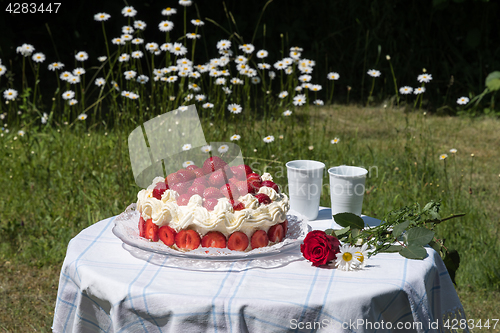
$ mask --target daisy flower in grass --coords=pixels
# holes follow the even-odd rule
[[[109,14],[105,13],[99,13],[94,15],[94,20],[97,21],[107,21],[111,16]]]
[[[18,93],[16,90],[12,89],[8,89],[4,91],[3,96],[6,100],[13,100],[17,97]]]
[[[137,73],[135,71],[131,70],[132,71],[128,71],[124,72],[124,75],[126,80],[130,80],[134,78],[135,78],[135,77]]]
[[[231,42],[229,40],[223,39],[218,42],[216,47],[220,50],[226,50],[230,48],[231,46]]]
[[[251,44],[242,44],[244,45],[240,45],[239,48],[240,49],[245,53],[247,54],[251,54],[255,49],[255,47]]]
[[[295,60],[299,60],[299,59],[301,55],[301,53],[297,51],[289,51],[291,52],[289,54],[291,58]]]
[[[306,100],[306,96],[303,94],[299,94],[293,98],[293,104],[297,106],[301,106],[301,105],[305,104]]]
[[[453,154],[456,154],[457,153],[457,149],[453,148],[452,150],[451,148],[449,152]]]
[[[168,7],[164,9],[163,9],[161,13],[164,16],[170,16],[177,13],[177,12],[175,8]]]
[[[145,47],[146,49],[147,50],[151,52],[155,52],[158,48],[158,44],[154,42],[150,42],[152,43],[147,43]]]
[[[119,60],[118,58],[119,62],[125,62],[129,61],[130,57],[130,55],[125,53],[123,53],[119,58]]]
[[[79,115],[78,118],[78,119],[83,121],[84,120],[88,117],[87,116],[85,113],[83,113]]]
[[[203,26],[204,24],[204,22],[202,20],[198,19],[194,19],[190,21],[192,22],[191,23],[196,26]]]
[[[236,134],[234,134],[234,135],[230,137],[231,142],[232,141],[235,141],[240,140],[241,136]]]
[[[240,79],[235,77],[236,78],[232,78],[230,82],[235,85],[243,85],[244,83],[244,81]]]
[[[40,53],[36,53],[32,56],[32,60],[36,62],[40,63],[44,61],[45,61],[46,58],[44,54],[39,52]]]
[[[419,87],[414,89],[414,94],[417,95],[425,92],[426,88],[425,90],[425,87]]]
[[[276,77],[276,73],[273,71],[269,71],[268,76],[269,74],[270,79],[272,80]]]
[[[337,137],[335,137],[332,141],[331,139],[331,144],[336,144],[341,140]]]
[[[228,105],[228,109],[231,113],[236,114],[238,114],[242,112],[242,107],[238,104],[233,103]]]
[[[201,106],[206,109],[208,108],[212,109],[214,106],[214,104],[210,103],[206,102],[208,103],[205,103]]]
[[[107,57],[105,56],[101,56],[97,58],[99,62],[103,62],[107,60]]]
[[[271,65],[266,63],[258,63],[258,68],[263,70],[266,69],[270,69],[271,67]]]
[[[84,68],[75,68],[72,73],[74,75],[79,76],[85,74],[86,72]]]
[[[322,88],[322,86],[320,85],[312,85],[308,88],[312,91],[315,91],[316,92],[321,90]]]
[[[145,30],[145,29],[147,25],[144,21],[138,20],[137,19],[134,23],[134,28],[140,30]]]
[[[254,84],[259,84],[261,81],[262,80],[258,77],[256,76],[251,78],[251,83]]]
[[[43,113],[43,115],[41,119],[41,123],[44,124],[46,124],[48,120],[48,115],[47,113]]]
[[[80,83],[80,77],[78,76],[71,76],[68,80],[69,83],[71,84],[75,84]]]
[[[178,77],[174,75],[175,76],[171,76],[167,78],[166,79],[167,82],[172,83],[177,81]]]
[[[371,69],[369,70],[368,70],[367,74],[373,77],[379,77],[381,74],[381,72],[377,70]]]
[[[468,103],[469,102],[469,98],[465,97],[462,97],[457,100],[457,104],[462,105],[464,105]]]
[[[125,40],[124,40],[121,38],[120,38],[116,37],[118,38],[113,38],[112,41],[113,44],[118,45],[125,45]]]
[[[70,100],[71,99],[75,96],[75,92],[71,90],[67,90],[69,91],[65,91],[62,95],[62,98],[66,100]]]
[[[229,150],[229,146],[227,145],[221,145],[218,149],[219,153],[222,153],[220,154],[227,152]]]
[[[288,66],[281,60],[279,61],[278,61],[273,65],[276,69],[281,70],[285,69]]]
[[[78,61],[83,61],[87,60],[89,56],[88,56],[87,52],[83,51],[78,52],[75,56],[75,59]]]
[[[411,94],[413,92],[413,88],[412,88],[408,86],[404,86],[400,88],[399,91],[402,94]]]
[[[264,50],[259,50],[256,54],[257,58],[258,58],[262,59],[267,57],[268,55],[268,51]]]
[[[201,35],[194,33],[187,33],[186,36],[186,38],[191,39],[197,39],[201,37]]]
[[[143,56],[143,52],[139,50],[137,51],[135,51],[131,53],[131,56],[136,59],[142,58]]]
[[[170,52],[175,54],[177,56],[182,56],[186,54],[187,52],[187,48],[185,47],[180,43],[174,43],[170,51]]]
[[[34,45],[24,43],[23,45],[16,48],[16,53],[20,53],[25,57],[29,56],[33,53],[35,49],[33,46]]]
[[[182,146],[182,150],[185,151],[189,150],[193,147],[192,146],[191,144],[185,144]]]
[[[0,64],[0,76],[4,75],[7,71],[7,68],[4,66]]]
[[[69,80],[73,75],[72,73],[68,71],[65,71],[61,73],[59,77],[60,77],[61,80],[65,81],[69,81]]]
[[[144,84],[148,82],[149,81],[149,77],[145,75],[140,75],[139,77],[138,75],[137,82],[143,84]]]
[[[68,101],[68,104],[71,106],[78,104],[78,101],[76,99],[72,99]]]
[[[188,106],[180,106],[178,109],[179,111],[184,112],[188,110]]]
[[[270,143],[274,141],[274,136],[267,136],[263,138],[263,141],[266,143]]]
[[[125,17],[134,17],[137,13],[137,11],[131,6],[127,6],[123,8],[121,12]]]
[[[288,96],[288,92],[287,91],[284,91],[280,92],[279,96],[278,94],[279,98],[280,98],[282,99]]]
[[[439,157],[440,160],[444,160],[449,156],[446,154],[441,154]]]
[[[195,165],[196,164],[192,161],[186,161],[182,164],[183,168],[186,168],[191,165]]]
[[[327,74],[327,78],[330,80],[338,80],[339,78],[339,74],[336,72],[331,72]]]
[[[172,30],[174,26],[173,22],[166,20],[161,22],[160,22],[158,26],[160,31],[165,32],[171,31]]]
[[[195,96],[195,99],[200,102],[205,100],[206,98],[206,96],[202,94],[199,94]]]
[[[212,149],[213,148],[209,145],[207,145],[202,147],[201,146],[201,151],[205,153],[207,153],[211,151]]]
[[[309,82],[311,79],[312,78],[311,75],[303,74],[305,75],[300,75],[298,79],[301,82]]]
[[[234,61],[235,63],[240,64],[245,64],[249,61],[248,60],[245,56],[240,55],[238,56],[234,59]]]
[[[190,6],[192,5],[192,1],[190,0],[179,0],[179,5],[181,5],[187,7],[185,6]]]
[[[420,83],[421,82],[427,83],[431,81],[432,80],[432,76],[431,74],[427,74],[425,73],[420,75],[417,78],[417,79]]]
[[[300,72],[306,74],[311,74],[313,70],[313,68],[309,66],[305,66],[307,67],[299,67]]]
[[[49,63],[48,69],[52,71],[55,71],[57,69],[62,69],[64,66],[65,65],[59,62],[55,62],[50,64]]]
[[[103,78],[97,78],[95,81],[95,85],[100,86],[104,86],[105,82],[105,79]]]
[[[232,93],[232,90],[227,87],[223,87],[222,89],[224,92],[224,93],[228,95]]]
[[[17,133],[18,135],[22,137],[23,136],[25,135],[25,132],[21,130],[20,129]]]
[[[127,34],[133,34],[134,32],[134,28],[131,26],[130,26],[126,25],[128,26],[123,26],[122,29],[122,33]]]
[[[187,102],[191,100],[191,98],[192,100],[194,96],[193,94],[189,94],[185,96],[184,100]]]
[[[291,112],[293,111],[287,110],[283,112],[283,116],[289,116],[293,113]]]
[[[141,38],[136,38],[132,40],[131,43],[135,45],[139,45],[144,43],[144,40]]]
[[[125,90],[121,92],[121,96],[125,97],[130,98],[130,97],[132,93],[128,91],[125,91]]]
[[[133,38],[133,36],[129,34],[124,34],[120,37],[125,41],[131,41]]]
[[[224,78],[217,78],[215,82],[216,85],[224,85],[226,83],[226,79]]]
[[[314,101],[313,100],[313,104],[320,106],[324,105],[324,104],[323,100],[318,99]]]
[[[140,96],[138,94],[132,93],[130,97],[129,98],[133,100],[139,99]]]
[[[357,258],[356,260],[356,248],[350,245],[346,244],[345,244],[339,247],[340,253],[336,253],[336,262],[335,266],[342,270],[347,271],[353,270],[358,267],[359,262]]]

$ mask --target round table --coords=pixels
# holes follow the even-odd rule
[[[88,227],[70,241],[61,272],[53,325],[53,332],[317,332],[440,332],[455,319],[465,319],[464,311],[447,271],[439,255],[432,248],[427,248],[428,256],[423,260],[408,260],[395,253],[383,253],[370,258],[365,269],[347,272],[332,268],[316,268],[303,258],[277,268],[255,268],[240,270],[202,271],[158,265],[135,257],[124,248],[122,241],[112,233],[115,216]],[[332,219],[329,208],[321,207],[318,219],[308,222],[314,231],[338,227]],[[378,224],[378,220],[364,216],[366,224]]]

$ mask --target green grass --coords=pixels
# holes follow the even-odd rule
[[[363,209],[365,214],[380,218],[393,209],[417,202],[423,204],[432,199],[442,201],[442,217],[454,213],[467,213],[465,217],[448,221],[437,229],[438,237],[445,239],[447,248],[458,250],[461,260],[456,276],[457,288],[469,318],[495,318],[500,302],[500,241],[499,227],[500,163],[499,139],[496,131],[500,124],[500,120],[489,118],[478,119],[439,117],[386,108],[366,108],[334,106],[309,108],[284,118],[278,110],[263,120],[254,117],[250,127],[230,120],[219,124],[201,117],[207,141],[226,141],[235,133],[241,135],[240,146],[247,163],[262,172],[267,169],[281,186],[286,185],[285,162],[294,159],[311,159],[323,161],[328,167],[341,164],[364,166],[370,170]],[[115,130],[86,129],[82,121],[75,126],[48,127],[38,131],[28,132],[21,138],[13,132],[0,137],[0,189],[0,253],[0,328],[9,331],[28,331],[50,327],[55,303],[58,276],[69,240],[86,227],[100,220],[120,213],[135,200],[139,188],[135,185],[128,158],[127,137],[131,129]],[[329,207],[328,180],[325,176],[321,204]],[[272,134],[276,141],[266,144],[261,138]],[[441,153],[448,153],[446,161],[438,160]],[[329,140],[339,136],[340,142],[334,145]],[[448,152],[452,148],[459,149],[455,155]]]

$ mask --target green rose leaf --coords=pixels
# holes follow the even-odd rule
[[[380,252],[392,253],[396,252],[400,252],[403,248],[403,246],[399,245],[391,245],[385,249],[381,250]]]
[[[364,227],[364,223],[363,219],[359,216],[355,214],[345,212],[347,213],[340,213],[333,215],[333,217],[336,223],[345,228],[348,227],[359,229],[363,229]]]
[[[335,231],[334,229],[326,229],[325,232],[327,235],[334,235]]]
[[[496,71],[489,74],[486,79],[485,84],[490,91],[495,91],[500,90],[500,71]]]
[[[346,234],[350,229],[351,228],[347,227],[339,230],[335,230],[334,232],[336,236],[338,236]]]
[[[410,222],[411,221],[405,221],[405,222],[398,224],[393,227],[393,229],[392,233],[395,238],[399,237],[408,226],[409,226]]]
[[[408,258],[409,259],[418,259],[422,260],[426,257],[427,253],[424,247],[420,245],[409,245],[401,250],[399,253],[404,257]]]
[[[422,246],[427,244],[432,241],[432,240],[434,236],[434,232],[424,227],[414,227],[416,228],[409,229],[406,233],[405,235],[406,241],[409,245],[415,245]]]

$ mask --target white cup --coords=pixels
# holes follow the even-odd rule
[[[286,163],[287,170],[290,207],[310,220],[315,220],[318,214],[320,198],[322,187],[325,164],[321,162],[309,160],[296,160]]]
[[[359,216],[361,215],[363,198],[365,191],[365,182],[368,171],[363,168],[359,167],[340,165],[342,166],[333,167],[328,170],[330,181],[330,190],[332,215],[345,212],[353,213]]]

